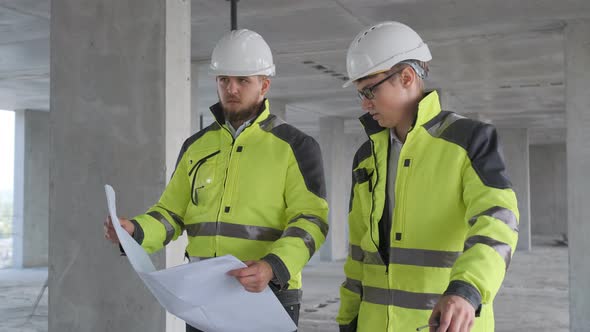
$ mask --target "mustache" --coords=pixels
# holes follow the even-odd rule
[[[231,94],[225,94],[223,95],[226,102],[237,102],[241,101],[241,98],[239,96]],[[219,100],[222,100],[221,96],[218,91],[218,96]]]

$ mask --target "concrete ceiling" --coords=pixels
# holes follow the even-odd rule
[[[21,109],[25,108],[38,109],[49,109],[49,1],[29,0],[0,0],[0,109]]]
[[[310,132],[317,131],[318,117],[333,116],[355,119],[361,112],[353,90],[340,88],[345,74],[345,54],[350,41],[364,27],[383,20],[398,20],[413,26],[430,46],[433,56],[428,87],[440,89],[448,109],[484,118],[502,127],[530,128],[532,143],[548,143],[565,140],[564,28],[569,20],[590,17],[590,0],[580,0],[422,0],[240,0],[238,4],[238,26],[258,31],[267,41],[274,52],[278,75],[273,81],[270,96],[288,103],[288,120]],[[49,0],[0,0],[0,109],[47,109],[49,104]],[[192,0],[192,61],[199,71],[199,105],[204,109],[216,101],[214,81],[207,73],[209,57],[216,42],[230,27],[229,2],[220,0]],[[354,131],[359,128],[351,119],[346,126]]]

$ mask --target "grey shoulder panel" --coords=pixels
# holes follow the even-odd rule
[[[277,116],[273,114],[270,114],[267,118],[259,123],[260,128],[265,131],[269,132],[270,131],[274,128],[278,126],[286,123],[286,122]]]
[[[434,137],[440,137],[447,128],[452,124],[457,121],[461,119],[467,119],[462,116],[452,112],[446,111],[441,111],[438,115],[424,125],[424,128]]]
[[[322,198],[326,199],[326,188],[321,151],[318,143],[311,137],[292,126],[286,123],[282,123],[271,129],[270,132],[280,139],[288,143],[293,151],[296,160],[305,182],[306,186],[309,191]]]
[[[498,140],[498,136],[495,127],[489,124],[463,117],[454,113],[445,111],[423,126],[433,137],[440,138],[458,145],[466,150],[469,158],[474,169],[484,184],[490,187],[501,189],[511,188],[512,185],[507,175],[504,160]]]

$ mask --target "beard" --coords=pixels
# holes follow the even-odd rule
[[[248,120],[254,117],[258,112],[260,110],[261,104],[260,102],[253,102],[252,104],[244,106],[238,109],[229,110],[222,102],[222,107],[225,120],[232,123],[237,122],[243,122]]]

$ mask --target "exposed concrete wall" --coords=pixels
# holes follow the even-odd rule
[[[552,144],[550,145],[531,145],[530,150],[531,200],[531,218],[532,222],[531,229],[533,234],[552,235],[558,238],[560,234],[567,234],[567,179],[566,148],[565,144]]]
[[[49,190],[49,113],[44,111],[18,110],[15,113],[15,139],[14,214],[14,243],[13,264],[14,268],[22,268],[48,266],[48,212]]]
[[[25,197],[25,136],[25,111],[15,111],[14,125],[15,125],[14,169],[13,188],[13,223],[12,227],[13,237],[13,266],[16,268],[23,268],[23,251],[24,237],[23,233],[24,221]]]
[[[165,140],[166,144],[166,183],[170,179],[175,169],[179,154],[183,143],[192,133],[192,126],[199,124],[198,115],[194,114],[191,100],[195,94],[192,85],[192,75],[195,71],[191,70],[191,0],[166,0],[166,30],[165,47],[166,61],[165,68],[166,82],[165,86],[166,122]],[[185,252],[188,241],[186,232],[166,247],[166,267],[172,267],[185,263]],[[183,332],[187,329],[184,321],[173,315],[166,313],[166,332]]]
[[[345,143],[344,124],[344,119],[337,117],[325,117],[320,119],[320,141],[326,177],[327,192],[327,196],[330,209],[329,218],[330,229],[329,234],[321,251],[321,260],[328,261],[340,260],[345,259],[347,254],[346,235],[346,227],[348,206],[345,202],[345,192],[350,189],[346,188],[345,183],[342,179],[346,178],[349,174],[344,154],[346,149]]]
[[[191,64],[191,78],[190,80],[191,84],[190,88],[191,92],[191,101],[190,99],[191,107],[191,133],[196,133],[200,130],[201,124],[200,118],[201,112],[205,112],[208,110],[200,110],[198,102],[199,97],[198,70],[198,64]]]
[[[67,0],[51,2],[51,155],[49,217],[50,230],[49,261],[49,331],[164,331],[166,322],[164,311],[143,285],[125,258],[119,256],[118,248],[106,242],[102,236],[102,223],[107,215],[103,184],[112,184],[117,192],[117,207],[120,215],[130,217],[145,210],[158,199],[169,177],[171,166],[187,133],[171,135],[169,131],[184,127],[174,122],[189,119],[175,113],[167,116],[165,109],[173,105],[188,112],[190,91],[178,91],[176,104],[170,103],[172,82],[184,89],[190,73],[175,67],[172,63],[184,57],[174,52],[183,52],[185,35],[168,33],[172,24],[189,25],[186,13],[188,0],[147,0],[131,3],[112,0],[93,2]],[[152,256],[158,268],[165,267],[165,256],[162,252]]]
[[[567,179],[569,252],[570,282],[570,330],[575,332],[582,331],[587,331],[590,326],[590,316],[587,311],[590,306],[590,288],[588,284],[590,277],[590,260],[588,256],[590,249],[590,199],[590,95],[587,90],[590,79],[590,48],[590,20],[569,21],[565,30],[566,121],[567,125]]]
[[[512,183],[518,199],[518,207],[520,216],[519,223],[519,237],[517,249],[522,250],[531,250],[531,230],[530,207],[530,189],[529,144],[527,129],[517,129],[499,128],[498,131],[504,154],[509,177]]]
[[[287,104],[285,101],[278,99],[271,99],[269,100],[270,106],[270,111],[271,113],[276,115],[280,118],[286,121],[287,121],[286,116]]]
[[[48,224],[49,180],[49,166],[50,152],[49,139],[50,135],[49,128],[49,112],[26,110],[25,115],[25,127],[24,204],[23,233],[23,248],[22,267],[48,266]]]

